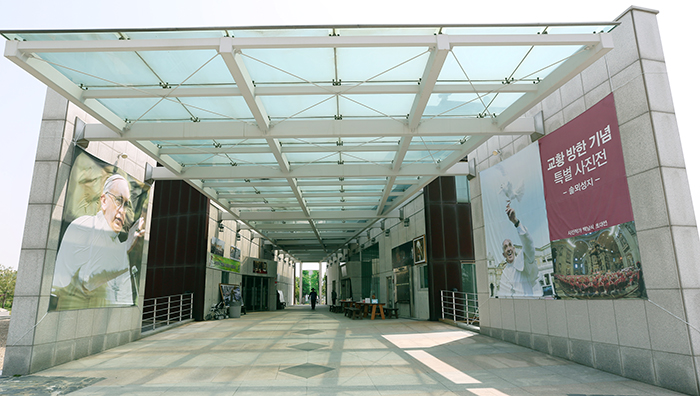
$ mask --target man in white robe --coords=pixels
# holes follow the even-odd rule
[[[129,233],[128,239],[122,243],[118,237],[126,222],[126,212],[130,204],[130,195],[129,184],[125,178],[115,174],[106,180],[100,200],[100,210],[95,216],[81,216],[71,223],[64,234],[57,256],[52,291],[58,298],[57,310],[88,308],[119,305],[134,305],[134,299],[128,253],[138,238],[144,235],[143,219],[139,219],[138,223]]]
[[[539,270],[535,258],[535,252],[533,240],[525,226],[517,219],[514,209],[508,204],[506,208],[506,213],[509,219],[517,229],[522,245],[522,251],[520,255],[516,255],[516,252],[511,240],[507,239],[503,241],[503,255],[506,261],[505,267],[501,275],[498,292],[498,297],[514,297],[531,296],[540,297],[544,294],[538,279]]]

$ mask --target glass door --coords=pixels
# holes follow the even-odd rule
[[[242,289],[244,302],[247,311],[265,311],[269,310],[268,282],[268,278],[243,275]]]

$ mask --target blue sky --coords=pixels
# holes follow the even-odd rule
[[[367,24],[459,24],[557,22],[589,22],[612,21],[630,6],[629,0],[591,0],[584,2],[543,1],[495,1],[484,3],[461,1],[443,1],[421,2],[363,0],[330,2],[317,0],[234,1],[124,0],[116,3],[91,0],[66,0],[60,1],[25,0],[4,5],[0,14],[0,30],[21,29],[149,28],[154,27]],[[3,187],[0,196],[0,264],[17,268],[45,92],[45,86],[3,57],[0,62],[0,131],[5,148],[0,158],[0,183]],[[685,79],[696,74],[693,52],[687,48],[697,36],[695,17],[700,14],[700,2],[649,0],[639,6],[660,11],[658,18],[693,197],[700,197],[700,157],[692,151],[700,139],[691,129],[691,115],[699,101],[691,91],[694,86]]]

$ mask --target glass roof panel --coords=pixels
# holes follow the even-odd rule
[[[350,137],[343,137],[342,141],[346,144],[358,145],[366,143],[373,144],[398,144],[400,138],[396,137],[387,137],[380,136],[376,137],[360,137],[356,138]]]
[[[239,165],[247,163],[252,164],[274,164],[275,168],[279,164],[272,153],[254,153],[249,154],[241,153],[237,153],[235,154],[220,154],[217,156],[225,158],[229,158],[233,161],[238,163]]]
[[[150,85],[159,86],[159,80],[141,59],[134,52],[93,52],[91,53],[39,53],[38,56],[67,77],[75,84],[89,87]]]
[[[457,47],[453,48],[451,56],[448,56],[439,77],[439,80],[476,81],[503,81],[506,77],[510,77],[520,62],[524,59],[531,47],[529,46],[484,46],[482,47]],[[498,62],[484,62],[488,59],[498,59]]]
[[[356,152],[355,151],[351,152],[343,153],[342,155],[345,162],[355,162],[359,161],[362,162],[385,163],[389,163],[393,160],[395,156],[395,152],[383,152],[379,151],[375,152]]]
[[[408,151],[404,159],[404,163],[431,163],[435,162],[438,158],[442,159],[451,153],[441,152],[417,151]]]
[[[493,97],[493,95],[485,95],[480,98],[475,94],[456,93],[450,94],[441,94],[431,94],[423,116],[424,118],[433,116],[444,115],[451,115],[449,116],[462,115],[475,116],[484,111],[485,106]]]
[[[398,94],[386,95],[381,94],[379,95],[344,95],[339,97],[339,113],[345,117],[384,117],[388,116],[397,117],[401,116],[405,117],[410,111],[415,95],[407,94],[402,95]]]
[[[338,192],[339,194],[339,188],[340,190],[339,183],[338,185],[328,186],[304,186],[299,188],[301,189],[302,193],[313,192]]]
[[[338,153],[328,152],[321,152],[319,153],[289,153],[285,154],[287,158],[290,163],[298,166],[302,166],[307,164],[318,163],[337,163],[340,159]]]
[[[400,137],[379,137],[344,137],[340,138],[336,137],[318,138],[280,138],[279,141],[283,148],[291,148],[292,150],[303,147],[312,148],[310,147],[326,149],[328,152],[341,151],[346,151],[350,148],[359,148],[366,145],[377,146],[377,145],[386,146],[387,151],[397,150]],[[339,139],[342,145],[338,145]]]
[[[243,97],[188,97],[186,98],[178,98],[188,109],[194,116],[200,119],[218,119],[241,120],[252,120],[253,116]]]
[[[256,193],[257,190],[262,195],[267,194],[288,193],[292,193],[291,187],[266,187],[250,186],[248,187],[220,188],[217,189],[219,193],[224,194],[251,194]]]
[[[294,48],[292,49],[247,49],[242,52],[244,62],[252,79],[257,84],[290,82],[297,83],[307,83],[311,82],[318,83],[331,83],[334,78],[334,56],[332,48]]]
[[[455,136],[418,136],[413,138],[411,143],[411,147],[425,147],[429,149],[431,146],[438,145],[442,146],[445,145],[455,145],[454,150],[459,148],[459,143],[463,137]]]
[[[310,205],[328,203],[337,203],[338,205],[342,205],[341,199],[344,199],[346,204],[351,203],[367,203],[368,205],[373,204],[377,204],[379,196],[373,197],[360,197],[344,196],[339,193],[339,195],[336,199],[325,197],[304,197],[305,201]]]
[[[140,51],[139,55],[148,66],[156,73],[159,78],[168,83],[173,87],[183,83],[190,85],[205,84],[235,84],[232,76],[222,58],[213,50],[191,50],[189,51]],[[176,95],[176,90],[172,95]]]
[[[536,78],[544,79],[554,70],[558,67],[569,57],[582,50],[584,47],[564,46],[536,46],[531,52],[521,65],[513,76],[516,80],[525,79],[530,80]]]
[[[413,47],[399,48],[388,48],[337,48],[338,66],[338,76],[344,85],[351,82],[376,81],[416,81],[421,77],[426,66],[429,55],[428,48],[417,48]]]
[[[235,198],[230,198],[229,201],[232,204],[255,204],[260,203],[260,204],[264,203],[264,201],[262,197],[258,198],[239,198],[233,197]]]
[[[161,100],[157,98],[132,98],[128,99],[99,99],[100,102],[122,119],[149,121],[158,120],[156,121],[179,120],[190,120],[191,116],[186,110],[183,105],[171,99],[167,99]]]
[[[519,98],[525,94],[522,93],[500,93],[491,97],[488,103],[489,107],[488,108],[491,113],[499,114],[502,112]]]
[[[304,96],[265,96],[260,98],[269,116],[274,119],[294,117],[296,118],[317,117],[328,117],[332,118],[336,113],[336,106],[334,96],[312,95]]]
[[[365,185],[367,186],[359,185],[343,185],[343,189],[348,192],[380,192],[384,189],[385,185]]]
[[[154,140],[153,143],[159,144],[164,147],[193,147],[202,146],[210,149],[213,145],[213,140],[180,140],[170,141]],[[260,139],[217,139],[216,141],[222,145],[222,147],[261,146],[268,147],[267,141]]]
[[[325,138],[280,138],[279,140],[280,144],[284,147],[291,146],[312,146],[316,145],[321,146],[336,146],[337,138],[333,137],[329,137]]]
[[[211,164],[219,164],[224,163],[223,160],[217,158],[216,155],[210,154],[197,154],[193,155],[172,155],[171,157],[176,161],[187,166]]]
[[[343,210],[347,211],[356,210],[373,210],[377,208],[377,204],[372,205],[360,206],[343,206],[342,203],[339,203],[338,206],[317,206],[309,205],[311,209],[318,211],[339,211]]]
[[[405,191],[411,187],[413,185],[409,184],[395,184],[393,188],[392,187],[392,192],[401,192]]]
[[[263,199],[267,200],[270,204],[279,204],[290,205],[294,205],[298,204],[298,202],[295,197],[287,198],[278,198],[272,197],[268,198],[263,195],[261,195],[261,197],[260,202]]]
[[[189,146],[193,147],[197,147],[199,146],[208,148],[212,147],[212,140],[181,140],[173,141],[153,140],[152,142],[165,148],[187,147]]]

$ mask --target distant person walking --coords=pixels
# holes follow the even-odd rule
[[[337,294],[335,290],[333,290],[332,293],[332,304],[335,305],[336,305]]]
[[[315,308],[317,300],[317,294],[314,288],[312,288],[310,294],[309,293],[309,298],[311,305],[312,310],[315,310]]]

